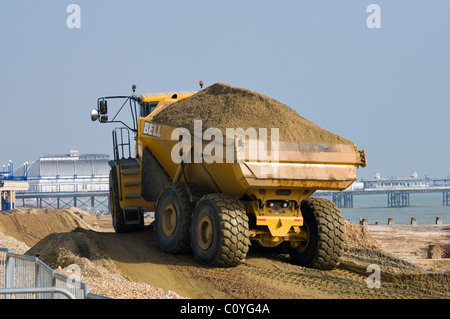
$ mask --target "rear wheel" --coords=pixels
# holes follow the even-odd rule
[[[344,252],[345,239],[344,222],[339,210],[333,202],[323,198],[310,198],[302,202],[301,209],[304,220],[303,231],[307,232],[307,240],[300,243],[296,246],[289,245],[288,250],[293,263],[301,266],[310,267],[321,269],[334,269],[339,265],[340,259]]]
[[[191,232],[191,245],[195,258],[201,263],[207,265],[225,267],[236,266],[245,259],[250,242],[249,237],[248,217],[246,214],[244,205],[240,201],[233,197],[225,194],[210,194],[203,197],[197,204],[192,221]]]
[[[189,252],[190,248],[190,242],[189,238],[190,234],[190,226],[192,217],[193,206],[190,201],[190,198],[184,183],[173,183],[168,186],[161,194],[158,201],[155,216],[155,232],[159,248],[164,251],[174,253],[180,253]]]

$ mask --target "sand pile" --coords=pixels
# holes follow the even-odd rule
[[[16,209],[5,212],[0,212],[0,247],[11,249],[16,253],[37,257],[57,272],[80,280],[88,284],[90,292],[115,298],[126,299],[144,298],[157,299],[166,299],[181,298],[178,294],[170,290],[166,291],[160,288],[140,282],[134,282],[121,275],[114,262],[104,254],[102,242],[103,236],[94,225],[98,223],[100,226],[106,223],[111,226],[111,220],[106,218],[104,222],[91,214],[78,208],[56,209]],[[81,277],[74,276],[72,265],[78,265]]]
[[[170,291],[166,292],[163,289],[139,282],[133,282],[121,275],[114,262],[103,253],[103,247],[99,235],[93,231],[81,228],[77,228],[71,232],[61,233],[52,233],[45,237],[24,254],[38,257],[49,266],[58,272],[67,276],[78,279],[87,284],[91,292],[102,295],[114,298],[127,299],[140,299],[144,298],[157,299],[167,299],[180,298],[180,296],[174,292]],[[79,266],[80,273],[78,278],[71,270],[74,265]]]
[[[6,236],[0,232],[0,248],[7,248],[11,250],[15,253],[21,254],[25,254],[29,249],[29,247],[24,243],[11,236]]]
[[[348,247],[356,247],[374,249],[382,249],[381,245],[377,241],[365,226],[351,223],[350,221],[345,221],[346,245]]]
[[[62,210],[51,209],[41,210],[32,209],[26,210],[17,209],[7,212],[0,212],[0,232],[5,236],[13,237],[14,238],[30,247],[34,245],[44,237],[52,233],[69,232],[77,228],[91,229],[93,227],[83,220],[83,214],[89,214],[77,208],[69,208]]]
[[[226,128],[256,128],[266,128],[270,137],[270,128],[279,128],[279,141],[286,141],[304,143],[337,144],[352,144],[354,143],[326,130],[307,120],[286,105],[259,93],[221,83],[217,83],[192,96],[174,103],[155,116],[154,120],[161,123],[177,127],[185,127],[194,133],[194,120],[202,120],[202,130],[209,128],[219,128],[225,136]]]
[[[60,267],[64,268],[72,264],[84,264],[88,261],[104,260],[104,257],[99,250],[99,243],[91,237],[89,233],[85,232],[79,227],[71,232],[53,233],[48,235],[26,252],[26,255],[37,256],[53,269]]]

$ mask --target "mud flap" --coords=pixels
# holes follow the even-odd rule
[[[149,202],[156,202],[164,188],[172,181],[166,172],[162,167],[148,148],[145,148],[143,152],[142,167],[142,179],[141,177],[142,185],[141,194],[144,199]]]

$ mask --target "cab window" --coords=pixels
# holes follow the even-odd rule
[[[145,117],[147,116],[154,111],[159,102],[142,102],[141,104],[140,102],[141,108],[141,117]]]

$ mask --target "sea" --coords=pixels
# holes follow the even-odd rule
[[[437,216],[441,218],[443,224],[450,224],[450,206],[443,206],[443,197],[442,193],[412,193],[409,195],[410,207],[395,208],[387,207],[387,194],[365,195],[353,195],[353,208],[339,208],[344,219],[349,220],[354,223],[358,224],[361,219],[367,219],[369,224],[373,224],[377,223],[387,225],[389,217],[394,219],[394,225],[411,225],[411,218],[415,218],[418,225],[435,225]]]

